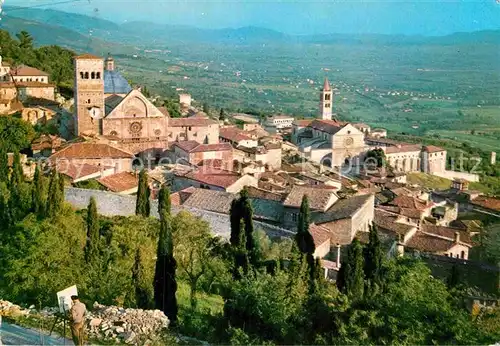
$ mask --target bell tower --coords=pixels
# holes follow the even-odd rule
[[[331,120],[332,118],[332,101],[333,103],[332,91],[329,82],[327,78],[325,78],[323,88],[321,89],[320,96],[320,111],[321,119],[326,120]]]
[[[75,95],[74,99],[75,119],[75,136],[88,135],[98,135],[102,134],[102,119],[105,115],[104,94],[104,62],[102,58],[88,54],[74,57],[75,75]]]

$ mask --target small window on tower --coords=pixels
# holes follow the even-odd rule
[[[96,79],[101,79],[101,75],[100,72],[97,72],[96,75]]]
[[[91,102],[90,98],[89,100],[88,98],[87,103],[90,104]]]
[[[85,79],[89,79],[89,73],[87,72],[85,72]]]
[[[95,72],[91,72],[91,79],[95,79]]]
[[[330,101],[331,97],[331,95],[329,94],[325,94],[325,101]]]
[[[80,78],[83,79],[84,79],[84,72],[80,72]]]
[[[326,103],[328,104],[325,104],[325,108],[330,108],[330,103]]]

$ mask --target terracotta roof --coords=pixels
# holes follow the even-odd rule
[[[424,224],[421,228],[421,232],[444,237],[453,241],[455,240],[456,232],[458,232],[460,237],[460,242],[472,246],[473,242],[468,233],[458,229],[447,227],[428,224]]]
[[[203,169],[203,172],[199,171],[194,171],[189,173],[185,175],[185,177],[205,184],[226,188],[232,185],[240,179],[239,175],[230,171],[213,169],[209,170]]]
[[[438,152],[446,151],[446,150],[440,147],[435,146],[431,145],[427,146],[425,146],[423,147],[424,151],[431,153]]]
[[[56,169],[59,173],[69,177],[74,180],[98,173],[103,169],[109,169],[109,167],[100,167],[95,165],[85,164],[74,164],[67,162],[58,162],[56,165]]]
[[[21,82],[16,82],[16,86],[19,88],[23,88],[27,87],[34,88],[55,88],[55,86],[56,85],[47,83],[32,81],[25,81]]]
[[[338,270],[337,264],[336,262],[322,259],[321,258],[320,263],[322,268],[327,269],[334,270]]]
[[[335,192],[331,190],[327,189],[318,189],[313,187],[305,186],[300,186],[296,185],[292,187],[290,192],[286,198],[283,202],[284,206],[291,207],[300,208],[302,201],[303,196],[306,195],[308,196],[309,204],[311,210],[318,210],[323,211],[330,205],[328,205],[332,198],[335,197]]]
[[[231,193],[221,191],[202,189],[196,189],[186,200],[182,205],[203,210],[211,211],[225,214],[229,214],[231,203],[238,196]]]
[[[422,150],[422,146],[417,144],[406,144],[408,145],[403,145],[391,146],[386,148],[386,154],[402,153],[409,152],[413,152],[420,151]]]
[[[139,179],[137,175],[133,173],[127,172],[123,172],[108,176],[98,179],[98,182],[109,190],[113,192],[117,192],[117,193],[133,189],[137,187]]]
[[[75,143],[71,144],[50,156],[50,159],[85,159],[83,158],[92,159],[106,159],[129,158],[131,159],[135,157],[133,154],[106,144],[98,143],[92,143],[85,142],[81,143]]]
[[[24,65],[21,65],[17,67],[12,69],[11,70],[11,74],[15,76],[49,76],[49,74],[36,68]]]
[[[342,128],[345,124],[343,124],[335,120],[319,120],[317,119],[312,122],[309,126],[314,129],[331,134],[334,134],[341,130]]]
[[[201,144],[196,141],[192,140],[188,140],[190,141],[182,141],[176,142],[172,145],[174,145],[185,151],[189,153],[190,152],[195,148]]]
[[[405,245],[406,247],[418,250],[423,252],[436,253],[445,252],[452,248],[452,247],[456,245],[454,241],[452,241],[440,238],[417,231],[410,239]]]
[[[241,130],[235,127],[226,127],[224,128],[220,128],[219,133],[219,137],[226,139],[232,142],[238,142],[246,140],[250,140],[252,139]]]
[[[14,88],[17,86],[12,82],[4,82],[0,83],[0,88]]]
[[[388,204],[401,208],[416,209],[422,211],[432,207],[433,203],[426,201],[424,201],[414,197],[404,195],[400,195],[395,198]]]
[[[328,241],[329,242],[332,236],[332,235],[329,231],[329,230],[321,226],[320,226],[313,223],[309,225],[309,231],[313,238],[314,242],[316,248]]]
[[[204,159],[206,160],[201,160],[197,165],[201,167],[206,167],[218,169],[226,168],[226,166],[224,160],[220,159]]]
[[[196,118],[173,118],[169,119],[169,121],[168,126],[173,127],[203,127],[217,124],[217,122],[213,120],[209,119],[194,117]]]
[[[83,60],[104,60],[102,59],[104,58],[100,57],[90,54],[84,54],[80,55],[74,56],[74,59]]]
[[[403,216],[410,218],[417,219],[421,219],[422,215],[423,212],[417,209],[409,208],[400,208],[399,213],[400,214]]]
[[[191,150],[191,152],[203,152],[222,151],[232,151],[232,147],[231,144],[227,143],[216,143],[214,144],[202,144],[198,146]]]
[[[54,149],[56,149],[63,145],[66,141],[60,137],[53,135],[41,135],[41,136],[33,140],[31,146],[32,150]]]
[[[325,78],[323,86],[323,89],[321,90],[326,91],[331,91],[330,82],[329,84],[328,78]]]
[[[483,196],[479,196],[472,201],[470,202],[473,206],[474,205],[499,212],[500,212],[500,199],[496,198],[489,197]]]
[[[392,213],[376,208],[374,212],[374,219],[373,221],[375,225],[382,229],[394,232],[395,234],[399,234],[404,236],[416,228],[417,227],[397,222],[398,216]]]
[[[326,223],[337,220],[342,219],[350,218],[359,210],[364,206],[371,201],[371,208],[373,208],[373,195],[365,195],[355,196],[339,200],[331,207],[324,213],[317,215],[314,219],[315,223],[320,224]]]
[[[315,119],[307,119],[297,120],[298,119],[294,120],[294,124],[299,127],[306,127],[310,125],[314,120]]]
[[[194,187],[191,186],[187,188],[171,194],[171,199],[172,205],[177,205],[177,206],[181,205],[190,197],[193,192],[198,190]]]
[[[257,198],[269,200],[280,201],[283,199],[282,195],[266,190],[259,188],[251,186],[248,186],[247,189],[249,196],[249,197],[253,198]]]

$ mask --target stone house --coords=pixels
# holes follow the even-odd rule
[[[58,172],[61,175],[65,178],[66,182],[71,184],[114,174],[116,168],[108,166],[99,166],[90,164],[82,163],[71,163],[63,161],[59,161],[55,163],[55,168]]]
[[[244,163],[250,161],[255,162],[259,162],[266,166],[270,169],[280,169],[281,165],[281,157],[282,155],[281,144],[270,143],[263,146],[259,146],[251,148],[246,147],[242,146],[238,146],[235,151],[235,159]]]
[[[45,84],[49,84],[49,77],[48,73],[32,67],[26,65],[22,65],[10,69],[10,73],[14,82],[37,82]]]
[[[28,82],[17,82],[16,86],[18,90],[18,94],[19,100],[24,101],[30,98],[34,98],[45,99],[55,101],[55,85],[41,82],[30,81]]]
[[[182,141],[173,143],[172,147],[176,159],[182,159],[192,165],[198,165],[202,162],[208,160],[219,160],[222,162],[222,166],[230,170],[233,162],[233,151],[232,146],[228,143],[206,144],[201,144],[195,141]]]
[[[137,193],[138,187],[139,178],[137,173],[127,172],[122,172],[120,173],[104,176],[97,180],[107,190],[116,193],[128,195]]]
[[[25,107],[21,112],[21,116],[23,120],[32,124],[33,125],[45,125],[54,118],[58,114],[54,110],[42,106],[35,106],[31,107]]]
[[[34,157],[49,157],[63,146],[67,142],[63,138],[53,135],[42,135],[33,140],[31,144],[31,148],[33,152]]]
[[[234,172],[225,170],[212,168],[213,169],[196,169],[186,172],[177,172],[174,174],[173,185],[173,191],[179,191],[191,186],[197,188],[209,189],[210,190],[224,191],[232,193],[238,193],[246,186],[257,186],[257,179],[249,175],[245,175],[241,176]]]
[[[2,60],[2,56],[0,56],[0,82],[9,82],[11,81],[10,70],[10,64]]]
[[[219,142],[225,142],[229,143],[235,147],[241,146],[249,148],[258,147],[258,140],[254,139],[249,136],[243,131],[236,127],[232,126],[233,127],[226,127],[220,128],[219,133]]]

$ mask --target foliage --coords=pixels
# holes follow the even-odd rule
[[[163,215],[163,213],[167,213],[169,215],[171,211],[171,206],[170,191],[169,187],[164,184],[163,184],[159,192],[158,199],[158,215]]]
[[[138,189],[137,193],[136,206],[136,215],[139,215],[147,217],[150,215],[150,189],[148,183],[148,176],[146,170],[142,169],[139,175]]]
[[[6,147],[0,143],[0,182],[4,182],[7,183],[9,179],[8,155],[6,149]]]
[[[366,154],[366,158],[373,158],[377,164],[377,168],[378,166],[379,168],[384,166],[386,160],[385,153],[382,149],[378,148],[377,149],[369,150]]]
[[[64,192],[62,184],[63,180],[57,171],[54,170],[51,177],[48,194],[47,203],[45,209],[48,217],[51,218],[57,217],[63,205],[64,199]]]
[[[164,102],[164,106],[167,110],[171,118],[180,118],[182,115],[180,109],[179,103],[175,102],[175,101],[170,99],[166,99]]]
[[[37,163],[35,170],[33,181],[32,194],[32,210],[35,214],[39,215],[43,215],[46,202],[44,198],[44,184],[45,180],[41,174],[39,165]]]
[[[132,269],[132,281],[135,287],[135,300],[137,308],[143,309],[147,309],[151,308],[152,297],[153,295],[152,288],[149,284],[145,277],[144,272],[145,270],[144,265],[143,254],[142,250],[139,246],[136,251],[135,260],[134,265]]]
[[[91,197],[87,210],[87,216],[86,220],[87,226],[87,238],[85,247],[84,252],[85,256],[85,260],[88,265],[92,265],[96,263],[99,259],[100,237],[100,230],[99,217],[97,211],[97,207],[95,198]]]
[[[346,260],[342,264],[339,274],[339,278],[337,282],[339,289],[353,300],[357,300],[362,299],[364,292],[364,271],[363,250],[361,244],[357,238],[355,238],[350,246],[349,246]]]
[[[305,194],[302,199],[301,205],[298,218],[297,233],[295,239],[297,243],[297,247],[303,255],[308,264],[309,280],[312,288],[314,280],[315,265],[314,258],[315,246],[313,238],[309,230],[310,222],[310,212],[308,199]]]
[[[370,290],[374,290],[376,286],[381,286],[383,282],[382,276],[383,274],[383,255],[377,227],[371,224],[369,232],[369,242],[364,249],[364,258],[365,262],[364,269],[364,273],[368,284],[370,288]]]

